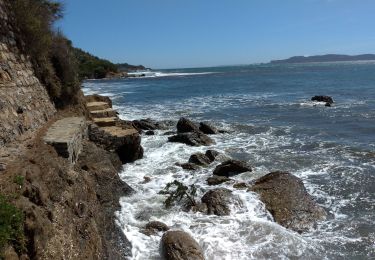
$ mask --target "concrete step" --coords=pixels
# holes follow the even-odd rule
[[[98,110],[90,111],[90,116],[91,114],[92,118],[104,118],[113,117],[117,117],[117,115],[116,111],[111,108],[106,108],[108,109]]]
[[[118,123],[118,118],[116,117],[106,117],[104,118],[94,118],[93,121],[97,126],[101,127],[105,127],[116,126],[117,121]]]
[[[136,129],[132,128],[128,129],[124,129],[120,127],[114,126],[110,127],[101,127],[100,129],[104,130],[107,133],[114,136],[121,137],[122,137],[130,135],[138,134],[138,132]]]
[[[84,136],[87,136],[87,125],[84,117],[69,117],[57,121],[53,124],[49,128],[43,139],[46,143],[54,147],[58,154],[63,157],[68,159],[71,163],[75,163],[82,148],[82,140]]]
[[[110,108],[111,108],[109,104],[105,102],[90,102],[86,103],[86,105],[87,109],[91,112],[92,111],[104,110]]]

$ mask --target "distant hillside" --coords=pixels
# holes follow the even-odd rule
[[[124,72],[129,72],[133,71],[146,70],[147,68],[142,65],[131,65],[127,63],[119,63],[121,64],[116,64],[117,67],[119,71]]]
[[[118,71],[117,66],[111,62],[107,60],[99,58],[93,55],[78,48],[74,48],[74,55],[78,62],[78,71],[80,79],[94,78],[96,79],[101,78],[105,78],[108,73],[117,73]]]
[[[330,62],[351,61],[366,61],[375,60],[375,55],[373,54],[353,55],[354,56],[348,55],[326,54],[328,55],[306,56],[308,57],[302,56],[295,56],[287,59],[281,60],[274,60],[270,62],[273,64],[296,63],[301,63],[322,62]]]

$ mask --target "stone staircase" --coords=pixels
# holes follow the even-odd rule
[[[141,138],[137,130],[130,125],[122,124],[123,121],[119,119],[116,111],[112,108],[112,104],[109,98],[96,95],[86,96],[87,101],[86,105],[93,123],[89,125],[89,139],[107,150],[117,153],[123,162],[130,162],[143,157],[143,150],[140,144]]]

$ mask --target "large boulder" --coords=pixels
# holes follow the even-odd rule
[[[321,102],[325,102],[325,103],[330,105],[334,103],[333,99],[331,98],[333,97],[327,96],[315,96],[310,99],[313,101]]]
[[[251,190],[259,194],[261,200],[265,205],[267,209],[272,215],[277,223],[285,227],[293,230],[299,232],[307,231],[314,227],[317,221],[325,219],[326,213],[324,209],[318,205],[308,193],[305,188],[302,180],[291,174],[286,172],[277,171],[268,174],[256,180]]]
[[[206,134],[218,134],[219,132],[216,128],[208,123],[202,122],[201,121],[199,128],[200,131]]]
[[[180,118],[177,124],[177,129],[178,133],[196,132],[199,132],[199,129],[197,125],[190,120],[186,118],[182,117],[183,118]]]
[[[205,154],[201,153],[197,152],[199,153],[192,154],[189,159],[189,163],[191,163],[202,166],[206,166],[210,164],[212,162]]]
[[[181,164],[180,163],[176,164],[176,165],[181,167],[186,170],[194,171],[199,169],[200,168],[197,164],[191,163],[183,163]]]
[[[229,206],[231,202],[232,203],[234,198],[231,191],[227,189],[223,188],[218,188],[209,191],[206,193],[204,195],[201,199],[202,203],[205,203],[207,206],[207,213],[211,215],[214,214],[220,216],[228,215],[230,214],[230,210]]]
[[[199,132],[192,132],[188,133],[180,133],[176,135],[169,137],[168,136],[168,141],[171,142],[177,142],[186,144],[192,146],[203,146],[201,145],[208,146],[214,144],[214,142],[211,138],[204,134]]]
[[[246,163],[246,162],[235,160],[227,160],[216,167],[213,173],[214,175],[230,177],[231,176],[237,175],[244,172],[250,172],[252,171],[251,166]]]
[[[205,260],[204,255],[202,250],[198,243],[187,233],[183,231],[167,231],[162,237],[160,246],[162,258],[166,260]]]

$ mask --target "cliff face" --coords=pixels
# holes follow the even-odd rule
[[[82,142],[82,147],[75,164],[59,155],[53,147],[45,143],[43,139],[49,126],[57,120],[71,116],[87,117],[88,113],[85,107],[85,101],[80,91],[79,103],[57,112],[45,88],[36,77],[29,59],[19,51],[15,39],[16,29],[10,26],[10,1],[0,0],[0,195],[3,195],[23,213],[24,219],[23,228],[25,237],[24,241],[8,241],[9,245],[3,253],[0,247],[0,260],[4,255],[6,259],[123,259],[131,254],[130,244],[115,222],[114,214],[119,208],[119,198],[132,192],[131,188],[119,178],[118,173],[122,168],[122,163],[118,154],[104,149],[85,138]]]
[[[0,0],[0,123],[0,147],[13,140],[18,136],[28,130],[33,130],[42,126],[56,111],[50,100],[46,90],[35,76],[33,71],[33,67],[28,58],[21,54],[16,45],[14,28],[12,28],[8,20],[12,18],[8,15],[10,8],[4,0]]]

